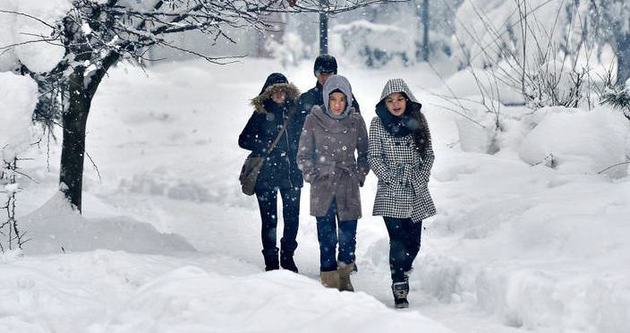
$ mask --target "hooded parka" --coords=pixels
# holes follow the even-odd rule
[[[369,148],[369,165],[378,178],[377,192],[373,209],[373,215],[397,218],[411,218],[413,222],[420,222],[424,219],[436,214],[436,210],[428,188],[430,174],[434,159],[429,128],[425,116],[420,112],[421,106],[402,79],[394,79],[388,81],[382,92],[381,98],[376,108],[377,116],[372,119],[370,127]],[[407,100],[405,113],[400,117],[393,116],[385,107],[385,100],[391,93],[400,93],[406,96]],[[414,138],[419,135],[420,139]]]
[[[293,84],[288,83],[283,74],[273,73],[267,80],[260,94],[252,100],[251,104],[255,109],[239,137],[239,147],[252,151],[250,156],[267,156],[257,179],[255,190],[259,191],[277,188],[300,188],[303,184],[302,174],[298,168],[296,158],[299,139],[304,121],[304,115],[297,111],[297,102],[300,92]],[[289,122],[277,145],[269,155],[268,150],[280,131],[288,116]],[[277,91],[285,91],[286,95],[285,101],[281,106],[274,102],[271,97]]]
[[[328,104],[328,99],[324,97],[324,108],[314,107],[311,112],[306,118],[300,141],[297,158],[299,167],[303,172],[305,181],[311,183],[310,202],[310,215],[318,217],[325,216],[335,198],[339,221],[358,220],[361,216],[361,203],[359,187],[363,185],[366,176],[369,171],[367,156],[368,142],[366,126],[362,116],[351,107],[353,99],[350,84],[344,77],[335,75],[330,77],[323,88],[323,96],[327,96],[335,90],[342,92],[346,97],[346,108],[342,114],[338,116],[331,113]],[[358,156],[355,159],[355,150]]]

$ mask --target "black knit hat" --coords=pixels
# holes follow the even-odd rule
[[[337,74],[337,63],[336,58],[330,55],[325,54],[317,57],[314,64],[314,72],[315,76],[319,76],[320,73],[328,73]]]
[[[283,74],[279,73],[271,73],[267,78],[261,91],[259,95],[263,94],[267,88],[275,84],[284,83],[288,83],[287,79]]]

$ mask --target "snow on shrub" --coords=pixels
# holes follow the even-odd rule
[[[6,161],[10,161],[14,159],[16,155],[30,144],[31,136],[32,114],[37,102],[37,84],[30,77],[20,76],[10,72],[0,73],[0,158]]]
[[[65,16],[72,6],[71,1],[67,0],[51,0],[47,1],[29,0],[14,1],[9,0],[9,3],[14,2],[16,11],[32,16],[16,15],[13,27],[14,43],[23,43],[15,47],[15,53],[22,64],[26,65],[31,71],[38,72],[47,72],[53,69],[64,56],[65,50],[58,39],[46,42],[41,39],[50,38],[53,29],[49,26],[54,26],[56,21]],[[39,20],[46,22],[48,25],[41,22]]]
[[[310,45],[306,45],[298,33],[288,32],[283,35],[282,44],[272,39],[269,40],[266,46],[274,58],[279,59],[283,67],[287,67],[288,65],[297,66],[300,61],[308,57],[312,52]]]
[[[460,97],[475,96],[483,94],[498,100],[504,104],[524,104],[524,98],[521,92],[512,85],[507,83],[511,81],[504,78],[509,77],[516,77],[520,74],[514,72],[506,63],[502,63],[499,69],[491,70],[493,69],[484,70],[467,68],[458,72],[453,75],[446,81],[446,85],[449,89],[442,89],[443,93],[454,94]]]
[[[358,20],[348,24],[336,25],[331,32],[331,41],[330,46],[333,54],[345,54],[349,59],[362,62],[369,67],[380,67],[392,61],[398,61],[404,64],[409,64],[414,62],[415,56],[414,43],[410,33],[405,29],[389,25],[377,24],[369,22],[365,20]]]
[[[15,33],[13,28],[16,20],[16,15],[0,12],[0,30],[0,45],[3,46],[11,45],[15,44]],[[3,49],[0,53],[0,72],[9,71],[18,67],[18,60],[13,48]],[[16,1],[3,0],[0,4],[0,10],[9,11],[17,11],[17,6]]]
[[[590,112],[578,109],[556,107],[539,109],[531,121],[533,129],[525,138],[519,150],[519,155],[521,159],[532,165],[543,163],[562,171],[572,173],[596,173],[610,166],[627,160],[628,148],[628,137],[630,133],[630,125],[622,114],[603,107]],[[614,177],[622,177],[627,175],[627,167],[611,168],[607,173]]]
[[[455,120],[459,137],[459,142],[461,150],[466,152],[489,153],[496,151],[496,147],[494,147],[494,140],[497,134],[496,119],[496,113],[492,112],[492,108],[487,108],[482,102],[483,99],[479,96],[475,96],[464,100],[458,100],[454,102],[458,107],[453,107],[460,115]],[[500,105],[495,101],[489,101],[485,100],[486,105]]]

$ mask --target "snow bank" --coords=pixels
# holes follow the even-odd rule
[[[445,333],[450,331],[439,324],[415,312],[397,311],[387,307],[374,298],[362,292],[344,293],[322,287],[318,282],[304,276],[285,271],[252,274],[250,266],[231,259],[232,263],[224,259],[182,258],[140,255],[99,250],[97,251],[39,258],[27,257],[19,258],[3,264],[0,279],[0,296],[0,331],[5,332],[82,332],[98,333],[149,332],[187,333],[196,332],[386,332],[409,330],[420,332]]]
[[[494,316],[505,325],[537,331],[626,332],[630,329],[627,319],[630,312],[630,271],[622,263],[630,260],[630,249],[626,240],[630,234],[627,217],[630,212],[630,181],[612,182],[597,176],[560,173],[541,166],[531,167],[516,160],[503,160],[486,154],[455,154],[442,151],[443,157],[437,161],[434,177],[439,182],[432,187],[439,214],[424,237],[424,247],[411,280],[425,292],[444,303],[458,304],[480,309]],[[492,183],[492,191],[483,190]]]
[[[99,249],[121,250],[140,253],[164,253],[196,250],[184,238],[175,234],[160,234],[151,224],[135,221],[126,217],[95,219],[86,219],[71,208],[61,193],[58,193],[39,209],[21,218],[20,223],[22,229],[30,240],[24,248],[25,254],[36,254],[87,251]]]
[[[6,161],[10,161],[21,151],[29,145],[31,140],[32,114],[37,102],[37,84],[29,77],[21,76],[8,72],[0,73],[0,158]]]
[[[264,273],[243,277],[229,277],[207,272],[199,267],[183,267],[162,276],[142,286],[126,305],[102,327],[94,328],[91,332],[205,332],[209,330],[219,332],[390,332],[402,330],[440,332],[450,331],[416,313],[395,312],[365,293],[341,293],[335,290],[325,289],[317,282],[303,276],[284,271]]]
[[[591,112],[574,109],[569,109],[556,107],[539,109],[532,123],[535,127],[526,137],[519,150],[519,154],[522,159],[532,165],[542,163],[564,172],[577,173],[596,173],[614,164],[626,161],[629,148],[627,144],[630,133],[630,124],[620,113],[608,108],[599,108]],[[607,173],[614,177],[622,177],[627,175],[627,167],[621,167],[612,168]]]

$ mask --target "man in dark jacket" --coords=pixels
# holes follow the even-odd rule
[[[302,94],[299,99],[299,104],[298,109],[301,114],[305,115],[309,114],[313,106],[317,105],[323,109],[324,105],[322,92],[323,86],[328,78],[333,75],[337,74],[337,70],[338,68],[336,58],[330,55],[321,55],[316,58],[314,65],[314,74],[317,78],[317,82],[315,87]],[[360,113],[359,105],[355,98],[352,105],[357,112]]]

